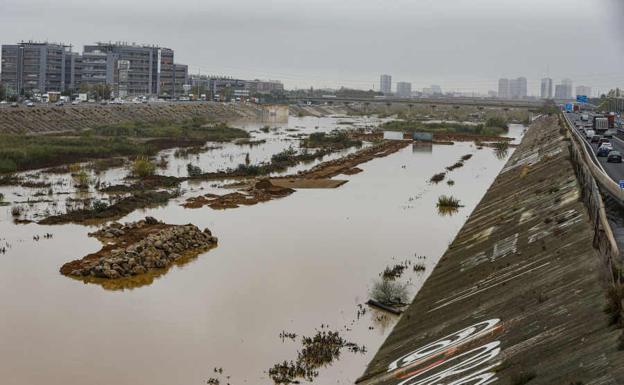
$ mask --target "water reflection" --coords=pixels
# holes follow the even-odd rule
[[[412,144],[412,152],[415,153],[432,153],[433,151],[433,145],[430,143],[418,142],[416,142]]]
[[[151,268],[146,273],[138,275],[116,279],[109,279],[90,276],[85,277],[67,276],[69,278],[88,284],[95,284],[99,285],[106,290],[115,291],[120,291],[138,288],[152,284],[157,279],[164,275],[175,266],[179,268],[196,260],[200,257],[205,257],[206,253],[218,245],[208,247],[204,247],[199,250],[195,250],[192,254],[184,255],[170,265],[164,268]]]

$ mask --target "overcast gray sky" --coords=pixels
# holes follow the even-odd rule
[[[0,0],[0,43],[12,43],[22,40],[43,40],[71,43],[81,52],[83,45],[98,41],[122,41],[162,45],[175,49],[176,61],[190,65],[191,72],[228,75],[245,78],[273,78],[282,80],[288,88],[331,87],[377,88],[381,72],[391,74],[394,81],[412,81],[414,90],[437,83],[447,90],[476,91],[496,90],[498,77],[528,77],[530,93],[538,93],[539,79],[549,73],[557,83],[564,77],[572,78],[575,86],[581,84],[603,89],[624,85],[623,0],[264,0]]]

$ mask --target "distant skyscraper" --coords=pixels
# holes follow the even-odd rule
[[[541,81],[541,91],[540,95],[542,99],[552,99],[553,95],[553,82],[551,78],[543,78]]]
[[[527,97],[527,79],[524,77],[520,77],[516,79],[511,79],[503,78],[499,79],[499,84],[498,97],[505,99],[522,99]]]
[[[440,86],[438,85],[431,85],[431,91],[433,95],[442,95],[442,90]]]
[[[403,98],[407,98],[411,97],[411,83],[407,82],[397,82],[396,87],[396,95],[399,97]]]
[[[507,99],[511,98],[510,82],[509,79],[505,78],[501,78],[500,80],[499,78],[498,89],[498,97],[503,99]]]
[[[380,91],[384,94],[391,94],[392,84],[392,77],[389,75],[384,74],[380,76]]]
[[[523,77],[518,77],[520,78],[510,80],[509,83],[511,98],[514,99],[522,99],[527,97],[527,79]]]
[[[557,84],[555,87],[555,93],[554,98],[557,99],[569,99],[566,94],[567,92],[566,86],[562,84]]]
[[[582,95],[589,97],[591,97],[592,91],[591,87],[581,85],[576,87],[576,94],[577,96]]]
[[[564,86],[565,90],[565,99],[571,99],[574,97],[573,92],[573,83],[571,79],[565,78],[567,79],[563,79],[561,83]]]

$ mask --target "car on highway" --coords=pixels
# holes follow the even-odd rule
[[[17,102],[16,102],[12,102],[10,106],[14,108],[20,107],[19,106]]]
[[[598,145],[599,147],[606,143],[611,144],[611,142],[608,137],[602,136],[604,137],[601,137],[598,143]]]
[[[597,156],[600,157],[608,157],[609,154],[612,150],[613,152],[613,146],[609,143],[605,143],[598,148],[597,152]]]
[[[6,105],[7,103],[7,101],[3,100],[4,101],[0,101],[0,105]]]
[[[65,103],[62,101],[57,101],[55,104],[55,106],[64,106]]]
[[[607,157],[607,162],[612,163],[621,163],[622,161],[622,156],[620,152],[616,151],[610,151]]]
[[[591,137],[590,142],[593,143],[598,143],[600,141],[601,137],[602,136],[598,135],[595,134]]]
[[[586,139],[590,139],[595,135],[595,131],[590,129],[591,130],[586,130],[585,135]]]
[[[35,105],[32,101],[28,101],[24,104],[28,107],[34,107]]]

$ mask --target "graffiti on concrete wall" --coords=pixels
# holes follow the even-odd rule
[[[482,342],[484,338],[493,336],[502,330],[502,324],[499,319],[491,319],[486,321],[480,322],[448,335],[412,351],[391,362],[388,367],[388,372],[396,372],[396,378],[400,380],[397,385],[435,385],[439,384],[456,385],[483,385],[490,384],[497,380],[496,373],[492,370],[501,363],[496,358],[500,352],[500,341]]]

